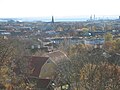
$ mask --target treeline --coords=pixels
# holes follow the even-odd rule
[[[114,43],[113,49],[110,44],[110,46],[108,46],[110,42],[110,41],[105,42],[105,43],[103,46],[103,48],[91,48],[87,46],[83,45],[78,45],[70,47],[69,47],[67,51],[68,59],[64,60],[57,65],[57,68],[55,68],[56,72],[56,76],[54,79],[55,86],[58,87],[62,90],[119,90],[120,88],[120,56],[119,52],[120,48],[119,49],[120,44],[118,44],[119,40],[117,40],[110,43]]]

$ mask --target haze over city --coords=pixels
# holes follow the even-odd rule
[[[0,3],[0,9],[1,15],[0,13],[0,18],[11,18],[28,17],[49,17],[54,16],[58,18],[73,17],[84,17],[92,15],[94,15],[94,14],[99,17],[102,16],[112,16],[110,17],[118,16],[120,14],[119,12],[120,4],[119,6],[120,1],[118,0],[1,0]]]

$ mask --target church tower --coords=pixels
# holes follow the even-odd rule
[[[52,15],[52,23],[54,23],[54,17]]]

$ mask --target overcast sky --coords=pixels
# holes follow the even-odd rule
[[[0,18],[5,17],[50,17],[48,16],[63,17],[69,16],[71,17],[87,15],[87,16],[94,15],[95,13],[96,17],[98,15],[120,15],[120,0],[0,0]]]

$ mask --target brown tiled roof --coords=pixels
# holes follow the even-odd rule
[[[40,72],[42,67],[44,64],[48,59],[48,57],[40,57],[32,56],[31,59],[30,65],[32,72],[31,76],[38,77],[39,77]]]

